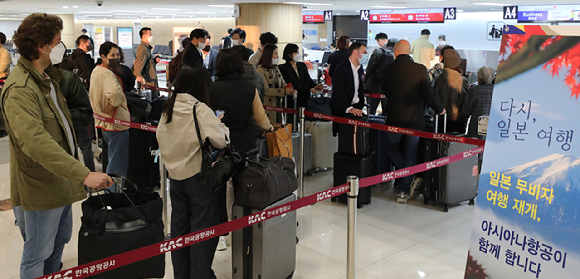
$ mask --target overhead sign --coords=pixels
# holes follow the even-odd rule
[[[519,6],[517,12],[517,18],[519,23],[526,23],[535,22],[539,23],[550,22],[580,22],[580,5],[550,5],[548,6]]]
[[[369,20],[370,12],[369,10],[360,10],[360,19],[363,21],[367,21]]]
[[[444,20],[456,20],[456,9],[455,7],[453,8],[444,8]]]
[[[518,18],[518,6],[504,6],[503,9],[503,19],[506,20],[514,20]]]
[[[580,147],[577,133],[580,129],[578,102],[580,95],[580,84],[571,81],[577,79],[577,62],[573,62],[578,56],[577,44],[580,28],[575,26],[506,25],[500,50],[500,58],[490,111],[485,150],[478,188],[477,204],[474,212],[469,251],[464,278],[489,278],[550,279],[577,278],[580,273],[580,183]]]
[[[323,23],[325,20],[324,16],[325,12],[321,11],[304,11],[303,14],[303,23]]]
[[[333,12],[331,11],[324,11],[324,21],[332,21],[333,16]]]
[[[371,10],[369,19],[370,23],[444,23],[444,8],[436,8],[434,9],[416,9],[394,10]]]
[[[488,22],[487,29],[487,40],[492,41],[501,41],[502,37],[504,22]]]
[[[133,28],[131,27],[117,27],[117,31],[118,45],[119,47],[124,48],[131,49],[133,45]]]

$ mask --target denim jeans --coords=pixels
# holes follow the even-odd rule
[[[106,170],[106,174],[114,174],[121,175],[126,177],[128,172],[129,150],[129,130],[121,131],[103,131],[103,139],[107,142],[108,146],[108,164]],[[109,189],[110,190],[116,193],[116,184]]]
[[[419,137],[399,134],[387,132],[386,150],[397,170],[413,166],[417,164],[417,152]],[[414,175],[410,175],[400,179],[398,190],[409,194]]]
[[[91,139],[88,131],[87,127],[78,129],[74,129],[77,137],[77,142],[82,152],[84,164],[90,171],[95,172],[95,165],[93,155]]]
[[[170,192],[172,205],[171,222],[171,236],[176,237],[184,235],[220,224],[225,218],[225,187],[220,187],[216,192],[207,192],[200,187],[199,174],[195,176],[181,181],[171,180]],[[186,247],[171,252],[175,279],[183,279],[198,278],[211,279],[216,277],[212,269],[212,265],[219,238],[217,236],[211,239]]]
[[[24,242],[23,252],[20,269],[20,279],[32,279],[60,271],[61,267],[61,260],[65,244],[70,241],[72,234],[72,216],[71,205],[54,209],[41,211],[25,211],[20,207],[14,207],[14,212],[16,219],[16,224],[20,229]]]

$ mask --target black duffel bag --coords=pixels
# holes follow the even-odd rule
[[[234,176],[234,180],[235,204],[258,209],[262,209],[275,202],[288,196],[298,188],[298,183],[296,175],[294,171],[295,167],[294,161],[290,158],[285,157],[259,158],[246,158],[246,167]]]
[[[328,115],[332,115],[332,111],[330,106],[330,102],[331,98],[329,97],[325,97],[320,93],[315,93],[317,94],[312,94],[312,95],[308,100],[306,108],[307,111],[315,113],[319,113]],[[310,117],[306,117],[306,120],[313,121],[327,121],[315,118]]]
[[[84,264],[164,241],[164,227],[162,219],[163,202],[157,192],[132,192],[112,193],[108,192],[90,197],[82,203],[82,210],[81,227],[78,240],[78,265]],[[165,255],[160,255],[151,258],[88,277],[92,279],[99,278],[105,279],[116,278],[132,279],[145,278],[163,278],[165,274]],[[126,182],[125,185],[131,185],[137,189],[136,184],[124,178]],[[110,177],[119,177],[114,174]]]

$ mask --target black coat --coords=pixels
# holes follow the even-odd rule
[[[343,50],[337,50],[331,54],[330,54],[328,59],[329,69],[329,74],[332,79],[335,71],[336,67],[349,58],[349,52],[348,48]]]
[[[306,64],[302,62],[297,62],[298,75],[290,63],[286,62],[285,64],[279,66],[280,71],[284,79],[287,84],[292,83],[293,88],[298,91],[297,104],[298,108],[301,107],[306,107],[308,100],[310,97],[310,90],[317,85],[312,79],[309,74]]]
[[[359,85],[357,92],[355,92],[354,85],[354,78],[350,60],[347,60],[336,67],[332,81],[333,94],[330,103],[333,115],[341,117],[346,114],[346,110],[351,106],[358,109],[363,109],[364,105],[364,86],[362,76],[363,78],[364,72],[362,66],[358,69],[358,73]],[[358,94],[359,102],[355,104],[351,104],[355,93]]]
[[[443,111],[443,106],[440,100],[436,97],[431,88],[426,67],[421,64],[415,63],[409,55],[399,55],[393,63],[386,65],[383,69],[382,89],[388,100],[387,106],[383,114],[387,115],[386,124],[399,127],[420,130],[425,129],[425,117],[424,115],[425,103],[432,108],[438,114]]]
[[[252,124],[253,110],[252,106],[256,92],[256,87],[238,74],[217,77],[215,82],[211,86],[209,90],[210,94],[210,101],[211,107],[215,110],[221,110],[225,111],[224,117],[221,121],[230,129],[230,137],[231,143],[239,153],[243,156],[249,151],[255,148],[255,141],[254,132]]]
[[[391,51],[387,50],[383,48],[379,48],[374,51],[370,57],[366,71],[365,77],[364,79],[366,92],[371,93],[382,93],[381,82],[380,83],[381,77],[377,76],[377,70],[383,66],[394,62],[394,56]]]
[[[77,75],[80,77],[83,82],[84,86],[88,89],[90,85],[90,78],[92,71],[95,67],[94,62],[90,55],[83,50],[76,48],[72,54],[72,58],[74,63],[74,67],[77,71]]]
[[[191,63],[197,63],[201,65],[203,65],[203,59],[200,52],[197,48],[197,47],[192,44],[190,44],[184,49],[185,53],[184,51],[181,62],[182,66],[183,65]]]

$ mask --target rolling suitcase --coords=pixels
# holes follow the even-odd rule
[[[337,137],[334,137],[332,133],[332,122],[316,121],[308,121],[306,125],[306,132],[312,135],[312,166],[317,171],[325,170],[333,167],[333,154],[337,152],[338,148],[338,141]]]
[[[381,130],[371,129],[370,134],[370,140],[372,148],[374,154],[373,159],[373,175],[383,174],[387,172],[392,171],[392,163],[388,154],[386,148],[385,144],[387,140],[387,132]],[[378,115],[377,116],[371,115],[369,118],[369,122],[374,123],[385,125],[386,121],[386,116]]]
[[[338,139],[338,152],[348,154],[362,156],[368,155],[371,151],[370,134],[370,128],[363,127],[346,124],[340,124]],[[360,121],[368,122],[368,116],[358,117],[351,114],[347,114],[344,118],[347,118]]]
[[[232,232],[232,271],[233,279],[257,279],[261,278],[276,279],[281,279],[292,278],[295,269],[296,261],[296,211],[292,211],[285,214],[245,228]],[[234,204],[233,209],[233,220],[259,212],[261,210],[241,206]],[[264,208],[269,209],[296,200],[296,196],[292,194]]]
[[[372,164],[373,156],[372,154],[365,157],[339,153],[334,153],[334,172],[333,181],[334,187],[347,183],[347,177],[353,175],[363,178],[372,176]],[[372,187],[359,188],[359,195],[357,201],[357,208],[362,208],[363,206],[371,203],[371,199]],[[339,201],[342,203],[347,203],[347,198],[346,193],[337,197],[330,198],[334,202]]]
[[[305,133],[304,142],[304,175],[308,175],[312,174],[313,167],[312,162],[312,135],[308,133]],[[300,150],[299,146],[300,134],[297,132],[292,133],[292,137],[293,155],[297,167],[299,164],[300,164],[299,159],[299,154]],[[298,172],[298,167],[296,169]]]
[[[156,153],[159,148],[155,133],[138,129],[129,129],[129,157],[127,175],[128,178],[137,184],[141,191],[152,191],[158,187],[160,187],[161,182],[160,175],[160,167],[158,162],[155,162]]]
[[[478,183],[478,156],[473,156],[456,162],[424,172],[422,186],[423,189],[424,203],[427,204],[431,201],[444,206],[444,212],[448,212],[448,206],[469,200],[469,205],[474,205],[474,199],[477,195]],[[465,152],[476,147],[475,145],[453,142],[441,141],[426,139],[422,139],[423,159],[424,162],[431,161],[440,158],[446,157]],[[437,129],[438,124],[436,119],[435,129]],[[466,135],[457,135],[461,137]]]

